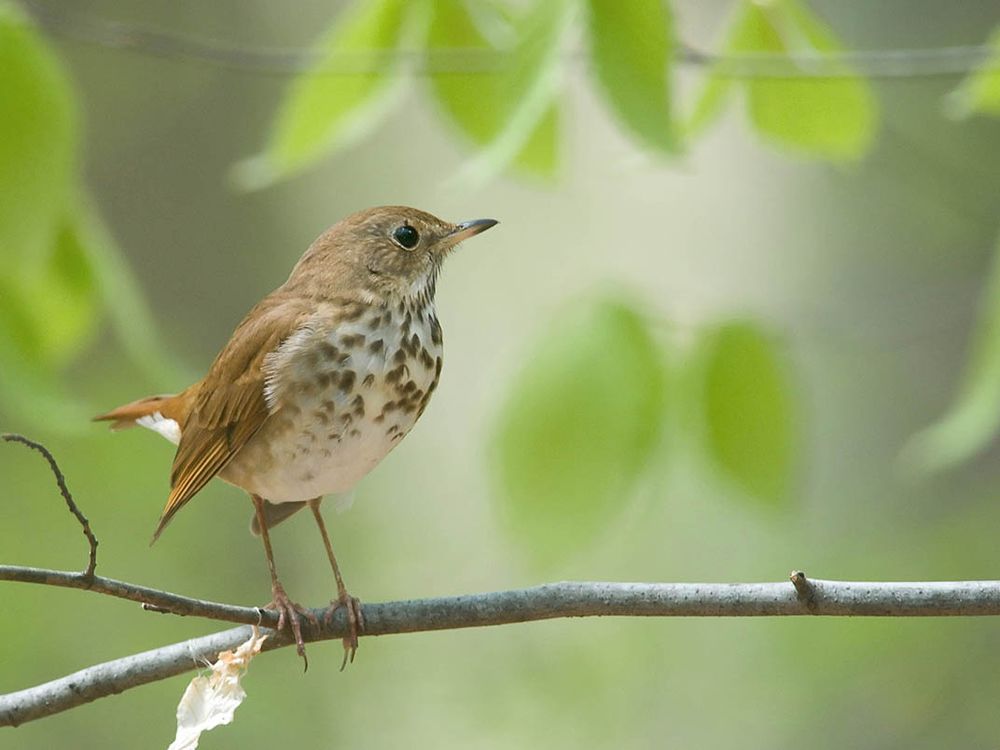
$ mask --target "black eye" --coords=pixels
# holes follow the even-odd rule
[[[401,246],[406,249],[411,249],[415,248],[419,241],[419,235],[416,229],[408,225],[403,225],[398,227],[393,231],[392,235],[395,241]]]

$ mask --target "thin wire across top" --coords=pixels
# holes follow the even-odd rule
[[[861,75],[871,78],[919,78],[962,75],[991,64],[992,49],[987,45],[843,51],[821,55],[772,53],[720,54],[702,51],[679,42],[676,59],[693,66],[717,66],[717,72],[735,78],[834,78]],[[29,2],[25,4],[38,24],[49,32],[74,41],[125,50],[149,56],[199,63],[221,68],[270,75],[292,75],[316,68],[320,58],[315,50],[283,47],[248,47],[146,25],[84,15]],[[446,50],[394,50],[390,52],[344,53],[331,59],[326,53],[321,72],[331,75],[357,75],[396,67],[401,57],[409,58],[409,68],[414,74],[431,75],[438,73],[490,73],[502,68],[508,58],[501,52],[476,48],[454,48]],[[583,52],[567,52],[569,59],[584,59]]]

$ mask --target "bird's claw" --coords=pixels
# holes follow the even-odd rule
[[[305,617],[317,630],[320,625],[319,620],[313,612],[290,599],[280,583],[275,582],[272,587],[272,601],[266,608],[276,610],[279,618],[276,630],[280,631],[288,627],[295,641],[297,654],[303,659],[305,672],[308,668],[308,659],[306,655],[304,639],[302,635],[301,618]]]
[[[344,656],[340,669],[342,672],[350,660],[352,664],[359,644],[359,635],[364,629],[364,618],[360,600],[350,595],[344,591],[338,599],[332,601],[324,614],[323,621],[327,629],[331,626],[334,614],[339,608],[345,607],[348,625],[348,635],[343,638]]]

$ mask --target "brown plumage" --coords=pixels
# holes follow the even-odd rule
[[[254,531],[260,530],[272,576],[273,602],[280,614],[279,628],[288,621],[304,656],[298,615],[301,610],[285,594],[275,573],[267,529],[309,504],[322,533],[338,585],[338,605],[346,605],[353,634],[345,641],[346,655],[355,651],[361,610],[344,588],[318,507],[322,495],[345,491],[367,473],[410,430],[437,384],[441,363],[441,335],[433,304],[436,280],[443,259],[459,242],[496,224],[493,219],[451,224],[416,209],[389,205],[353,214],[327,230],[307,249],[286,282],[249,311],[202,379],[175,396],[155,396],[135,401],[96,417],[118,429],[142,423],[179,443],[171,472],[171,489],[153,537],[154,542],[177,512],[216,475],[248,491],[255,505]]]

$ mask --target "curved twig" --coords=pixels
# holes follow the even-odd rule
[[[66,483],[65,478],[53,455],[45,446],[22,435],[13,433],[3,433],[0,437],[3,441],[20,443],[42,454],[47,461],[56,481],[61,494],[69,510],[76,518],[80,524],[89,544],[89,558],[83,576],[87,578],[92,578],[96,569],[98,541],[92,530],[88,519],[80,510],[70,492]]]

